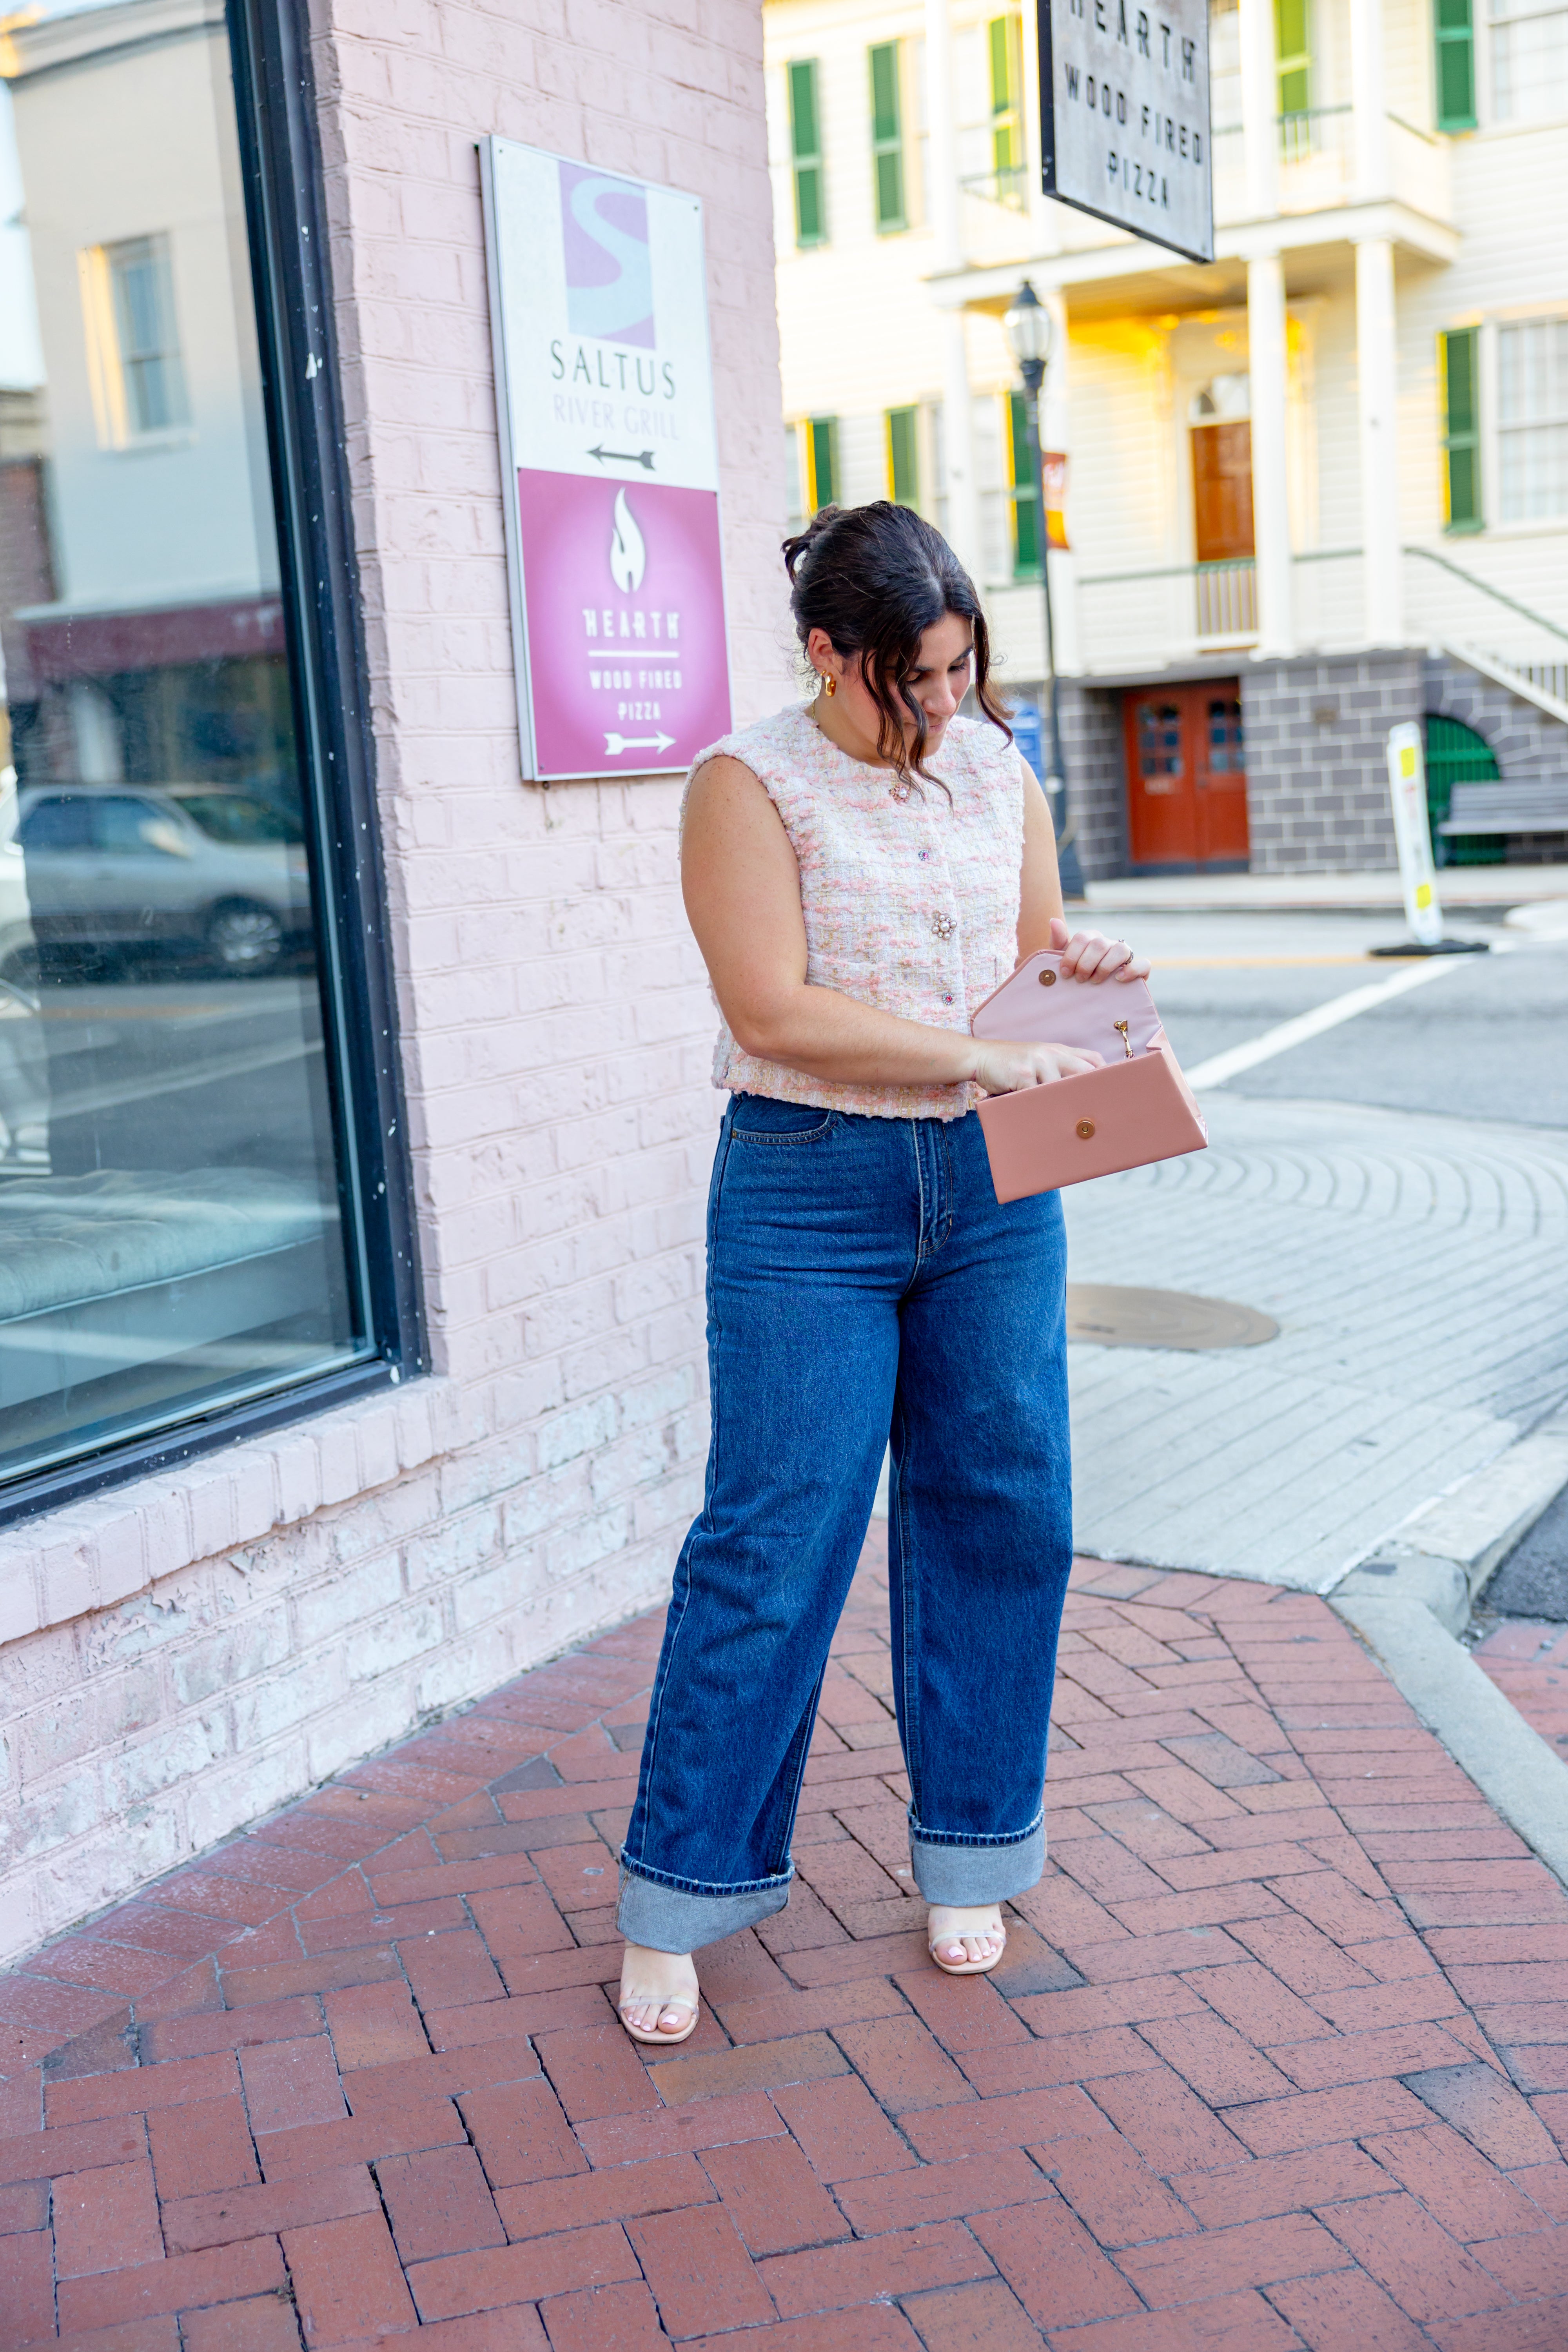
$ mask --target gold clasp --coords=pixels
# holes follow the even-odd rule
[[[1130,1023],[1126,1020],[1113,1022],[1113,1026],[1121,1037],[1124,1048],[1124,1058],[1134,1058],[1129,1034]]]

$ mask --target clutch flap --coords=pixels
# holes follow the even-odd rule
[[[1098,1051],[1107,1062],[1146,1054],[1162,1036],[1159,1016],[1145,982],[1087,982],[1061,972],[1061,954],[1043,950],[1030,956],[977,1009],[971,1023],[972,1034],[985,1040],[1067,1045]]]

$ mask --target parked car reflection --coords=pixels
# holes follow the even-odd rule
[[[40,961],[97,961],[107,955],[155,951],[196,956],[236,977],[274,970],[288,947],[310,934],[310,882],[301,831],[296,817],[259,795],[216,785],[178,783],[148,787],[70,785],[22,787],[16,841],[22,854],[33,936]]]

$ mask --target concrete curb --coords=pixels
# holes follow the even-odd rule
[[[1478,1599],[1497,1565],[1544,1512],[1568,1480],[1568,1412],[1559,1410],[1495,1459],[1422,1510],[1400,1530],[1394,1549],[1458,1560],[1464,1567],[1472,1600]]]
[[[1420,1599],[1363,1595],[1331,1598],[1330,1605],[1351,1624],[1386,1669],[1400,1693],[1496,1810],[1558,1876],[1568,1883],[1568,1767],[1526,1721]]]
[[[1415,1601],[1428,1608],[1451,1633],[1459,1633],[1494,1570],[1568,1484],[1568,1409],[1559,1409],[1497,1457],[1419,1508],[1369,1556],[1326,1587],[1326,1598]]]
[[[1493,1806],[1558,1876],[1568,1881],[1568,1765],[1528,1724],[1458,1639],[1491,1573],[1568,1483],[1568,1412],[1559,1410],[1495,1459],[1415,1513],[1379,1550],[1382,1557],[1352,1569],[1325,1597],[1379,1657],[1399,1691]]]

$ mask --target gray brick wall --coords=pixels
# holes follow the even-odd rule
[[[1422,716],[1424,660],[1417,651],[1373,652],[1353,656],[1320,657],[1243,667],[1241,688],[1247,753],[1252,871],[1260,874],[1388,869],[1397,863],[1388,803],[1385,740],[1390,726]]]
[[[1446,654],[1428,655],[1422,667],[1426,710],[1467,723],[1486,740],[1496,759],[1505,780],[1561,778],[1568,769],[1568,727]]]
[[[1560,779],[1568,770],[1568,727],[1446,654],[1429,655],[1423,664],[1426,710],[1467,723],[1488,741],[1504,779]]]
[[[1449,657],[1407,649],[1239,666],[1247,751],[1252,872],[1262,874],[1394,869],[1397,862],[1388,803],[1385,741],[1390,726],[1434,712],[1462,719],[1487,739],[1505,777],[1561,775],[1568,766],[1568,728]],[[1121,689],[1066,678],[1061,684],[1061,724],[1079,859],[1086,879],[1110,879],[1129,872]],[[1537,863],[1563,856],[1562,835],[1509,838],[1510,863]],[[1043,689],[1026,682],[1012,691],[1037,699]]]
[[[1069,798],[1080,865],[1086,880],[1104,879],[1122,874],[1127,868],[1124,772],[1121,693],[1064,679],[1060,689],[1063,750],[1069,777]]]
[[[1431,654],[1424,663],[1425,711],[1451,718],[1470,726],[1489,745],[1504,780],[1557,780],[1568,771],[1568,727],[1446,654]],[[1521,866],[1556,862],[1563,857],[1563,835],[1560,833],[1502,836],[1506,863]]]
[[[1075,840],[1084,877],[1097,880],[1126,871],[1126,838],[1121,696],[1115,689],[1098,688],[1074,678],[1063,678],[1060,684],[1060,720]],[[1045,687],[1037,681],[1023,681],[1007,687],[1010,700],[1033,703],[1041,709],[1045,742],[1049,743]]]

